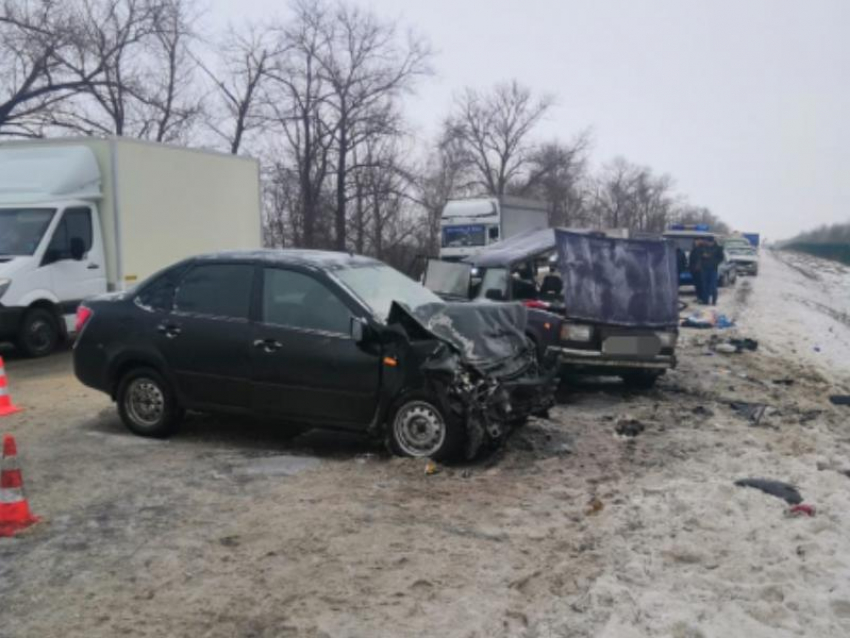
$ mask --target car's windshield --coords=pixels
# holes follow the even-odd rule
[[[386,321],[393,301],[397,301],[412,309],[428,304],[443,303],[441,299],[428,289],[387,265],[381,264],[371,264],[363,266],[350,267],[337,270],[333,273],[348,289],[370,308],[376,319]]]
[[[0,209],[0,255],[13,256],[29,256],[34,254],[55,213],[55,209],[33,209]]]
[[[424,279],[424,283],[427,288],[438,294],[466,299],[469,297],[469,292],[472,267],[468,264],[456,263],[434,260],[429,260]]]

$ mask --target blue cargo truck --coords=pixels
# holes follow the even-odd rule
[[[742,233],[742,236],[749,241],[754,248],[758,249],[760,244],[760,233]]]

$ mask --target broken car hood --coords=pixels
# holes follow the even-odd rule
[[[468,364],[483,373],[501,377],[510,377],[520,373],[528,367],[531,347],[525,333],[527,318],[526,308],[520,304],[483,302],[465,302],[438,304],[427,304],[411,309],[394,301],[388,320],[389,324],[402,323],[405,317],[410,319],[430,336],[447,344]]]
[[[560,270],[564,284],[563,290],[568,318],[611,325],[635,327],[673,327],[678,325],[678,278],[675,249],[671,242],[660,240],[639,240],[602,237],[557,230],[556,236]]]

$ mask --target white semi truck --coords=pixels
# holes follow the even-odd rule
[[[56,140],[18,141],[0,144],[0,341],[13,341],[28,356],[44,356],[75,332],[74,319],[77,307],[82,299],[110,291],[124,291],[167,265],[194,254],[230,249],[250,249],[262,246],[258,162],[247,158],[119,138],[69,138]]]
[[[527,231],[547,228],[549,224],[547,207],[544,203],[522,198],[504,196],[500,198],[461,199],[448,201],[443,211],[441,219],[441,237],[440,260],[457,261],[475,254],[487,246]]]

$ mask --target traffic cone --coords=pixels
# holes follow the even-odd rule
[[[15,440],[11,435],[3,435],[3,455],[0,461],[0,537],[10,537],[40,520],[30,512],[29,506],[23,492],[23,485],[22,474],[17,461],[17,452]]]
[[[0,417],[12,415],[22,410],[18,407],[12,404],[8,389],[8,384],[3,360],[0,356]]]

